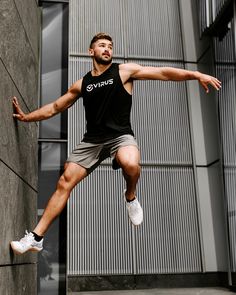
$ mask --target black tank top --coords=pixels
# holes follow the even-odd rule
[[[92,76],[91,72],[89,72],[83,77],[82,88],[83,105],[84,105],[87,124],[86,131],[83,141],[94,143],[100,143],[125,134],[129,134],[133,135],[130,122],[130,115],[132,103],[132,96],[125,89],[122,83],[119,73],[119,64],[113,63],[105,72],[98,76]]]

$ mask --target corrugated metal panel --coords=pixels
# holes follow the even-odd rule
[[[115,55],[124,56],[123,32],[125,31],[123,24],[124,24],[123,18],[122,9],[123,0],[109,0],[111,1],[103,0],[96,1],[92,0],[70,0],[70,31],[69,50],[70,54],[82,55],[87,54],[90,42],[92,37],[98,32],[106,32],[110,34],[113,38],[116,45],[115,48]]]
[[[221,140],[223,155],[224,182],[225,188],[225,194],[227,202],[228,215],[229,233],[229,238],[231,253],[231,269],[234,273],[236,270],[236,255],[235,251],[236,235],[235,231],[236,219],[236,150],[235,146],[236,140],[236,81],[236,69],[235,65],[229,65],[217,65],[217,73],[222,82],[222,90],[219,94],[219,107],[220,129]]]
[[[208,5],[209,0],[196,0],[198,1],[198,5],[199,9],[198,8],[199,13],[200,27],[200,33],[202,34],[204,31],[209,25],[209,3]]]
[[[236,225],[236,177],[236,167],[232,168],[226,168],[224,169],[225,181],[225,185],[226,193],[228,204],[228,208],[229,232],[229,236],[231,260],[231,268],[232,272],[236,272],[236,254],[235,250],[236,240],[236,233],[235,229]]]
[[[236,103],[236,79],[235,70],[236,70],[235,66],[229,65],[218,65],[216,69],[217,71],[217,76],[222,82],[223,87],[219,93],[219,105],[220,127],[221,135],[223,150],[223,161],[225,166],[236,166],[236,151],[235,147],[236,137]]]
[[[132,274],[132,244],[130,239],[131,233],[131,227],[129,226],[128,219],[123,202],[122,192],[124,187],[121,183],[121,173],[115,171],[112,175],[110,168],[104,167],[100,167],[91,174],[87,179],[76,188],[69,202],[69,242],[68,265],[68,274],[124,274]]]
[[[111,34],[114,38],[115,50],[114,54],[117,56],[128,57],[143,57],[182,60],[183,56],[181,32],[179,13],[178,1],[172,0],[163,1],[149,0],[144,1],[142,0],[109,0],[111,1],[103,0],[98,1],[90,0],[71,0],[71,10],[70,33],[72,37],[70,40],[70,54],[82,55],[87,53],[91,37],[96,33],[100,31],[105,31]]]
[[[215,59],[217,63],[231,63],[235,62],[235,56],[233,48],[234,48],[234,38],[233,29],[230,29],[222,41],[218,41],[220,40],[217,38],[214,39]]]
[[[142,168],[142,178],[137,193],[144,210],[144,224],[134,231],[129,222],[123,200],[122,193],[124,187],[121,172],[111,173],[111,167],[100,167],[76,188],[69,203],[69,242],[68,275],[121,274],[174,273],[201,271],[200,251],[194,185],[193,172],[191,168]]]
[[[137,273],[175,273],[194,272],[201,271],[200,249],[195,198],[194,180],[192,168],[150,168],[143,169],[142,176],[139,187],[139,191],[145,214],[143,226],[135,230],[135,243],[137,246],[136,253]]]
[[[149,164],[180,164],[185,165],[192,164],[192,159],[188,108],[187,101],[186,86],[184,82],[148,81],[135,81],[134,88],[132,119],[134,130],[142,152],[142,163]],[[171,66],[183,68],[183,64],[179,63],[170,63],[144,62],[140,60],[137,63],[150,66]]]
[[[165,59],[183,60],[182,40],[179,13],[179,6],[178,1],[172,0],[161,1],[151,0],[130,0],[126,1],[127,11],[127,36],[128,58],[139,57]]]
[[[217,16],[221,11],[221,10],[223,7],[229,0],[198,0],[199,13],[200,25],[200,32],[203,33],[215,20]]]

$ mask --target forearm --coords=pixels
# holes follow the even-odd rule
[[[57,112],[55,108],[54,103],[50,103],[50,104],[45,105],[42,107],[36,110],[29,113],[25,114],[24,120],[22,121],[28,122],[32,122],[44,120],[48,119],[57,114]]]
[[[183,69],[167,67],[163,67],[162,69],[161,67],[161,73],[163,77],[163,80],[176,81],[195,80],[199,80],[201,76],[201,73],[197,71],[192,71]]]

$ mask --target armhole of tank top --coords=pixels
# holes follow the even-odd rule
[[[120,76],[119,68],[119,64],[117,64],[118,66],[118,76],[121,84],[124,90],[128,95],[132,97],[132,93],[129,93],[124,86],[124,85]]]
[[[90,72],[88,72],[88,73],[84,75],[82,79],[81,92],[81,96],[85,95],[84,94],[85,84],[85,80]]]

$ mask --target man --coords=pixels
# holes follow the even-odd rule
[[[143,220],[143,212],[135,194],[136,187],[140,174],[140,153],[132,131],[130,121],[133,81],[146,79],[180,81],[197,79],[204,88],[209,93],[208,84],[219,90],[222,82],[211,76],[203,74],[197,71],[190,71],[168,67],[147,67],[132,63],[120,64],[112,63],[113,51],[113,40],[107,33],[99,33],[93,37],[90,45],[89,52],[93,62],[93,69],[82,78],[75,82],[69,89],[66,94],[60,97],[55,101],[27,114],[23,113],[16,97],[12,98],[15,111],[13,117],[21,121],[28,122],[45,120],[67,109],[74,104],[79,97],[83,97],[87,125],[86,132],[82,141],[75,149],[69,157],[64,168],[64,172],[59,179],[55,193],[51,197],[39,222],[33,231],[27,234],[19,241],[11,241],[11,246],[15,253],[20,254],[30,251],[41,251],[43,247],[43,237],[52,222],[61,212],[66,204],[72,189],[101,163],[106,157],[113,156],[113,169],[121,168],[126,182],[126,188],[124,192],[124,197],[131,222],[136,226],[141,224]]]

